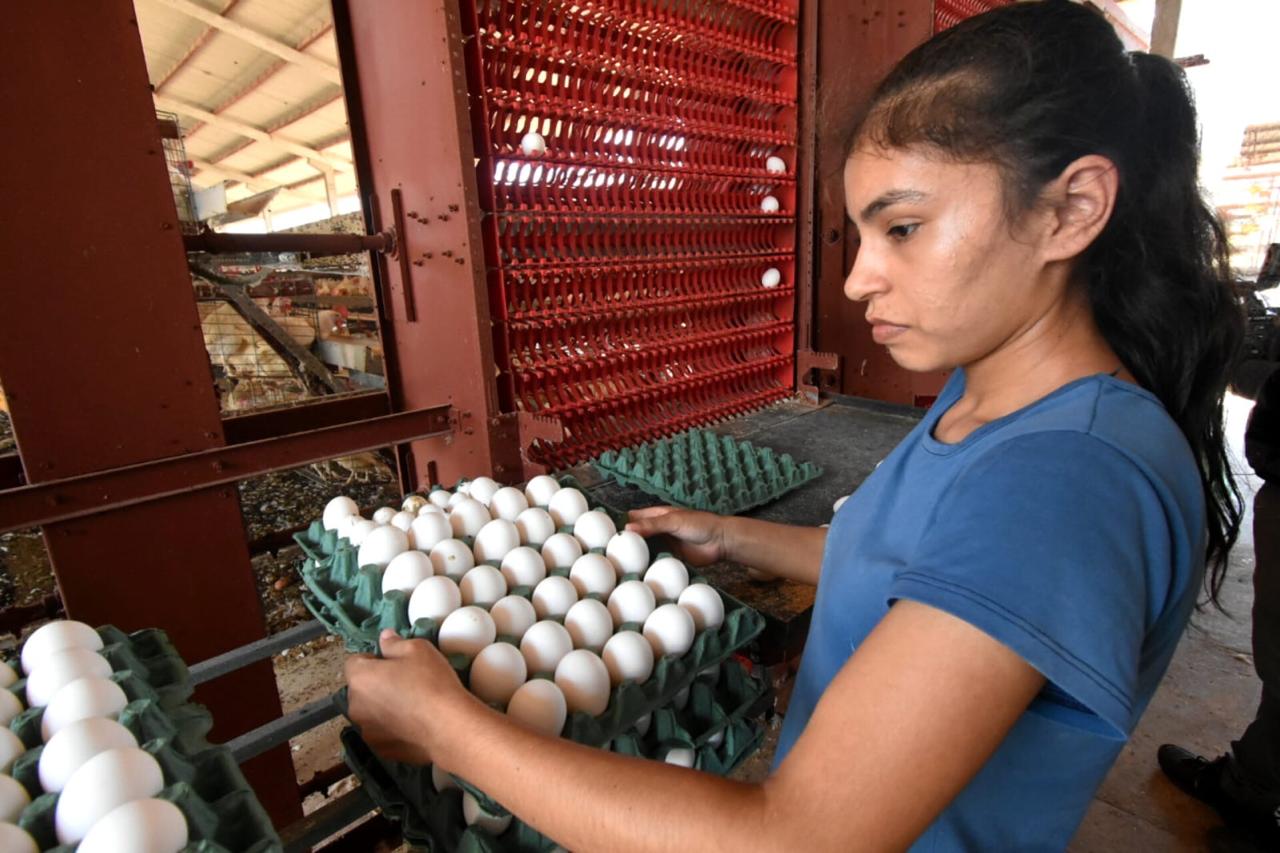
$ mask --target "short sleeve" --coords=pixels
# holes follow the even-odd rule
[[[910,599],[933,606],[967,621],[1017,653],[1045,676],[1054,688],[1096,716],[1118,737],[1126,737],[1134,721],[1139,685],[1139,667],[1147,625],[1149,589],[1172,572],[1169,523],[1157,491],[1135,463],[1105,441],[1081,432],[1054,431],[1028,434],[1001,443],[974,460],[943,493],[911,559],[895,573],[888,600]]]

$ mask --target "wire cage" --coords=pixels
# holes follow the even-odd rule
[[[180,226],[184,234],[198,232],[199,224],[195,209],[194,193],[191,181],[190,163],[185,152],[185,145],[182,139],[178,117],[175,113],[157,111],[156,115],[165,162]]]

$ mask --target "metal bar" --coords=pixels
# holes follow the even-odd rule
[[[396,254],[401,277],[401,286],[405,321],[412,323],[417,321],[416,306],[413,290],[413,280],[410,274],[409,265],[408,249],[407,244],[400,246]],[[393,188],[390,193],[392,205],[393,225],[397,233],[407,237],[401,189]]]
[[[796,327],[796,351],[813,351],[815,343],[814,318],[815,314],[814,281],[817,233],[816,161],[817,145],[818,25],[820,14],[820,0],[808,0],[802,4],[800,30],[799,127],[796,162],[798,181],[797,189],[796,280],[801,286],[797,288],[795,323]],[[804,378],[797,363],[796,386],[802,385]]]
[[[243,479],[402,442],[451,434],[450,406],[439,406],[228,447],[215,447],[208,450],[32,485],[0,493],[0,532],[74,519],[235,482]]]
[[[331,372],[308,348],[301,345],[285,330],[245,291],[244,287],[213,282],[213,286],[222,297],[235,306],[243,318],[263,336],[272,348],[290,356],[298,366],[299,370],[309,373],[328,391],[337,392],[339,387]]]
[[[332,695],[312,702],[237,737],[226,743],[237,763],[243,763],[339,715],[340,710]]]
[[[267,659],[282,651],[310,641],[325,634],[327,629],[317,620],[311,620],[288,630],[237,648],[189,667],[189,681],[194,687],[258,661]]]
[[[184,246],[188,252],[226,253],[245,252],[303,252],[325,255],[356,253],[365,251],[390,252],[394,250],[395,238],[390,232],[383,232],[367,235],[329,234],[236,234],[207,232],[200,234],[183,236]]]
[[[376,806],[362,787],[358,787],[344,794],[302,819],[283,829],[280,833],[285,853],[307,853],[317,844],[375,810]]]
[[[372,392],[325,399],[307,404],[268,410],[223,419],[223,429],[227,444],[234,445],[275,437],[282,435],[388,415],[391,411],[385,392]],[[8,481],[0,479],[0,486]]]

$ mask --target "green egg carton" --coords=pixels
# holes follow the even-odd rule
[[[459,788],[436,792],[430,768],[383,760],[373,753],[354,728],[348,728],[341,734],[345,759],[383,814],[399,822],[406,841],[433,851],[465,851],[469,853],[546,853],[558,849],[558,844],[514,817],[506,830],[496,836],[476,826],[468,827],[462,814],[462,791],[473,793],[485,813],[501,818],[509,813],[463,779],[453,778]],[[648,730],[643,736],[633,727],[602,746],[625,755],[661,759],[669,749],[680,747],[694,750],[696,769],[725,776],[761,746],[764,731],[755,719],[769,695],[761,678],[750,676],[736,663],[722,667],[714,682],[702,677],[692,685],[688,704],[682,710],[666,707],[655,710]],[[693,704],[702,703],[707,707],[694,711]]]
[[[275,853],[284,849],[274,828],[227,747],[212,745],[206,739],[214,721],[205,707],[189,702],[192,691],[186,665],[163,631],[152,629],[126,634],[109,625],[97,629],[105,644],[101,653],[113,666],[112,680],[120,685],[129,701],[118,720],[160,764],[166,785],[158,796],[176,804],[186,817],[190,840],[182,853]],[[25,788],[32,799],[17,824],[29,833],[42,851],[72,852],[74,846],[58,846],[53,821],[59,794],[44,791],[39,781],[38,766],[43,747],[41,728],[44,708],[28,708],[11,721],[10,728],[28,749],[13,762],[9,774]],[[21,698],[25,698],[25,679],[8,688]]]
[[[692,429],[668,438],[616,451],[606,451],[593,460],[596,467],[619,483],[633,486],[670,504],[728,515],[733,515],[770,502],[821,475],[823,469],[809,462],[797,462],[791,455],[702,429]]]

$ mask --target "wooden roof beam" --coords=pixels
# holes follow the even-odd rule
[[[304,53],[280,41],[239,22],[223,16],[189,0],[154,0],[156,2],[236,37],[262,50],[308,70],[320,77],[340,85],[342,81],[340,70],[335,66],[309,54]]]
[[[154,100],[157,108],[199,119],[209,125],[225,129],[266,145],[285,151],[305,160],[318,170],[323,171],[317,164],[322,163],[339,171],[354,171],[351,162],[335,155],[327,153],[237,120],[215,114],[192,104],[168,96],[156,94]]]

